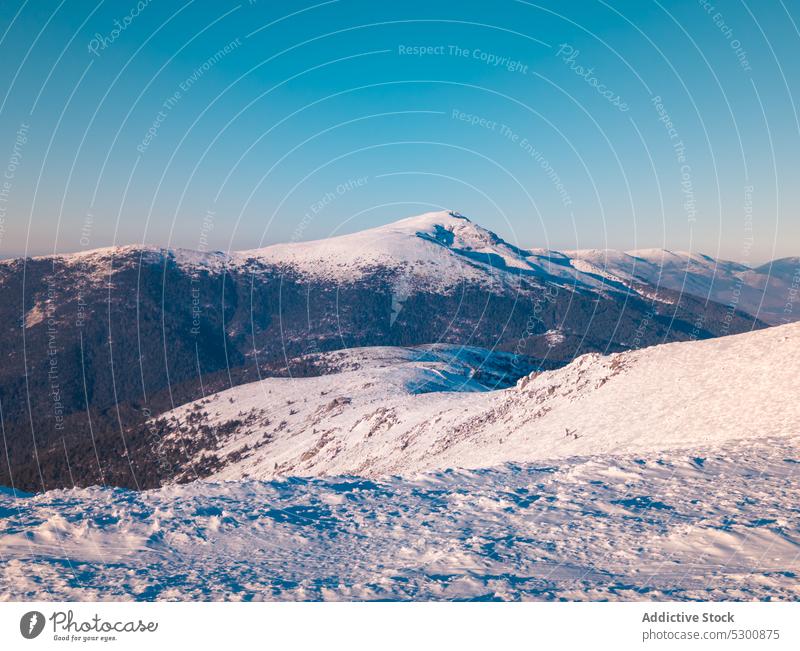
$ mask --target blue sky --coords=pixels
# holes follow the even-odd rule
[[[0,6],[2,101],[0,105],[0,257],[136,243],[229,250],[354,231],[433,209],[454,208],[521,246],[557,248],[651,248],[689,249],[752,263],[800,253],[797,174],[800,151],[798,67],[800,8],[786,1],[709,2],[705,0],[533,2],[363,2],[355,0],[292,2],[23,2],[13,0]]]

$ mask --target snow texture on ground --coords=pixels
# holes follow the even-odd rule
[[[10,491],[0,491],[0,596],[7,600],[499,600],[743,600],[800,598],[800,440],[795,436],[652,454],[585,457],[532,465],[511,464],[493,469],[439,472],[408,479],[367,480],[362,478],[295,479],[267,482],[196,483],[140,493],[104,488],[52,491],[42,495],[14,497]]]

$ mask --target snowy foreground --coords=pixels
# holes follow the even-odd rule
[[[140,493],[109,488],[76,489],[22,497],[0,488],[0,599],[27,600],[193,599],[354,600],[392,599],[701,600],[800,599],[800,411],[796,390],[800,323],[720,339],[672,344],[607,356],[585,355],[557,371],[527,374],[509,387],[507,354],[485,357],[478,349],[463,349],[455,359],[451,347],[358,349],[325,356],[330,374],[296,380],[275,378],[231,389],[174,410],[163,422],[162,454],[186,445],[197,453],[183,480],[204,463],[211,478]]]
[[[274,600],[432,599],[635,600],[666,599],[739,600],[800,598],[800,438],[779,437],[696,449],[636,455],[608,455],[560,460],[551,464],[506,465],[492,470],[444,471],[407,479],[374,480],[337,478],[259,482],[196,483],[141,493],[108,489],[53,491],[39,496],[14,498],[9,492],[0,493],[0,596],[5,599]]]

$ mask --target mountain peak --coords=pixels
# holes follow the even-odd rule
[[[418,231],[430,232],[437,227],[449,230],[472,227],[477,230],[485,230],[462,214],[452,210],[441,210],[428,212],[413,216],[404,218],[362,231],[359,233],[381,232],[385,231],[404,232],[410,235],[416,235]]]
[[[449,223],[457,221],[471,223],[471,220],[464,215],[454,210],[443,210],[439,211],[432,211],[409,217],[401,219],[386,225],[390,226],[394,224],[408,224],[417,222],[422,223]]]
[[[332,237],[322,240],[274,245],[238,254],[239,260],[260,262],[294,268],[313,275],[331,278],[354,278],[366,271],[380,267],[411,274],[418,278],[425,277],[439,283],[461,282],[466,279],[485,279],[486,273],[482,266],[531,271],[524,252],[507,243],[494,233],[478,225],[457,211],[444,210],[425,213],[354,233]]]
[[[377,233],[389,231],[415,236],[421,233],[427,233],[431,234],[438,229],[442,229],[453,232],[467,230],[477,233],[477,232],[490,233],[488,231],[459,212],[450,210],[428,212],[413,216],[404,218],[362,231],[362,233]]]

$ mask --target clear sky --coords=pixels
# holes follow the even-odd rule
[[[344,0],[289,2],[125,0],[106,2],[4,0],[0,6],[0,174],[0,257],[136,243],[228,250],[350,232],[433,209],[454,208],[513,242],[527,247],[688,249],[752,263],[800,253],[800,223],[798,216],[800,5],[790,0],[470,1],[414,0],[399,2]]]

